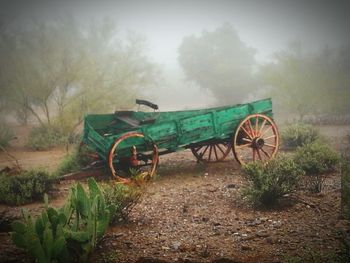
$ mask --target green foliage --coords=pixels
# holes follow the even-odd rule
[[[244,172],[251,184],[243,191],[243,195],[247,197],[254,205],[259,205],[270,206],[275,204],[278,200],[282,196],[293,191],[298,183],[303,172],[293,160],[292,158],[284,155],[280,155],[276,158],[271,160],[265,165],[260,162],[255,162],[247,164],[242,168]]]
[[[12,236],[13,241],[17,247],[27,250],[34,259],[39,263],[58,262],[71,262],[68,252],[67,241],[65,237],[63,229],[67,222],[67,215],[53,208],[46,206],[45,210],[39,216],[34,219],[30,216],[26,210],[22,210],[22,221],[17,221],[13,222],[12,227],[13,231]]]
[[[297,148],[294,158],[295,162],[300,166],[300,168],[304,170],[307,175],[315,175],[333,170],[338,164],[340,160],[340,156],[326,144],[319,141],[314,142]]]
[[[112,216],[113,221],[117,221],[122,220],[127,218],[132,208],[136,205],[140,198],[143,192],[142,188],[138,186],[120,184],[113,182],[107,184],[102,184],[101,187],[105,197],[106,204],[112,205],[116,208],[115,212]]]
[[[8,146],[10,141],[13,139],[14,135],[12,130],[5,124],[1,118],[0,119],[0,146],[2,147],[6,147]]]
[[[2,89],[0,96],[0,102],[4,100],[4,107],[16,112],[18,117],[25,122],[27,118],[34,117],[41,125],[58,123],[64,130],[72,132],[82,121],[84,114],[91,112],[99,113],[114,110],[117,105],[121,107],[128,106],[133,102],[137,92],[155,83],[156,74],[154,64],[150,62],[144,52],[145,41],[135,34],[129,33],[128,38],[118,39],[115,26],[111,20],[107,18],[86,23],[80,23],[71,16],[67,15],[60,17],[44,17],[26,18],[12,22],[4,19],[1,25],[3,30],[0,31],[0,51],[1,55],[0,76],[0,85]]]
[[[283,145],[289,148],[294,148],[308,144],[313,142],[319,139],[320,137],[319,132],[314,126],[302,123],[293,123],[284,128],[281,133],[281,137]]]
[[[254,55],[255,51],[244,43],[240,39],[236,30],[230,24],[226,23],[212,31],[205,31],[198,37],[194,35],[185,37],[179,49],[179,62],[189,80],[195,81],[201,88],[210,90],[221,103],[241,102],[253,88],[257,87],[256,81],[253,74],[255,63]]]
[[[341,169],[341,206],[342,214],[346,219],[350,220],[350,158],[345,156],[342,160]]]
[[[69,173],[75,172],[80,170],[82,166],[80,165],[78,157],[76,151],[73,151],[73,152],[66,155],[63,159],[58,166],[58,167],[55,172],[56,175],[59,176],[65,175]]]
[[[6,174],[4,173],[0,174],[0,202],[11,205],[19,205],[42,199],[44,193],[46,193],[51,189],[55,179],[46,172],[38,170],[32,170],[28,171],[25,171],[17,175]]]
[[[66,144],[68,136],[60,127],[56,126],[42,125],[43,126],[36,127],[32,130],[29,136],[27,144],[30,148],[37,150],[47,150],[55,146],[62,145]]]
[[[59,165],[55,172],[55,175],[59,176],[66,175],[66,174],[78,171],[82,168],[90,164],[94,161],[95,161],[92,157],[92,155],[95,155],[95,152],[93,151],[88,147],[84,145],[80,145],[82,146],[77,146],[72,152],[66,155]]]
[[[260,68],[260,72],[265,84],[271,87],[271,94],[286,112],[291,113],[298,114],[301,119],[306,116],[312,114],[347,114],[349,111],[349,106],[348,99],[350,94],[349,89],[343,88],[349,86],[350,81],[349,77],[349,69],[348,65],[350,56],[345,55],[349,52],[349,47],[338,48],[324,48],[323,50],[313,53],[306,53],[299,43],[293,43],[287,50],[281,51],[275,54],[274,61],[265,65]]]
[[[80,183],[72,187],[70,194],[64,205],[59,210],[48,206],[47,195],[45,199],[45,209],[42,214],[34,219],[23,210],[23,220],[14,222],[12,226],[13,229],[12,238],[14,242],[18,247],[26,249],[37,262],[68,262],[78,260],[81,262],[87,262],[89,254],[94,250],[99,240],[105,232],[110,221],[110,215],[116,212],[114,206],[106,205],[103,195],[94,179],[90,178],[88,182],[89,191],[85,191]]]

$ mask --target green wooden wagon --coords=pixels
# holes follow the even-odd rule
[[[93,114],[85,116],[83,142],[96,153],[98,157],[108,165],[114,177],[122,182],[128,182],[132,171],[152,177],[156,170],[161,155],[186,149],[190,149],[195,157],[202,162],[216,162],[224,160],[232,150],[237,161],[241,164],[258,160],[265,162],[275,155],[279,146],[278,130],[272,118],[272,99],[264,99],[250,103],[196,110],[158,112],[158,106],[150,102],[142,100],[136,100],[136,104],[150,106],[154,111],[150,112],[136,111],[118,111],[113,114]]]

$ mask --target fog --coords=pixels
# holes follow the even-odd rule
[[[144,91],[142,95],[157,102],[162,110],[205,107],[224,103],[217,100],[210,90],[201,88],[195,81],[189,81],[178,61],[179,49],[184,37],[194,35],[198,37],[205,31],[211,32],[225,23],[229,23],[236,31],[241,41],[256,51],[254,55],[256,65],[261,65],[272,61],[275,53],[287,48],[290,42],[298,42],[303,48],[304,52],[315,52],[326,47],[348,46],[350,42],[349,30],[350,26],[350,5],[348,1],[275,1],[271,0],[259,1],[160,1],[150,1],[1,1],[1,14],[2,18],[17,20],[35,17],[44,17],[48,19],[53,16],[70,14],[81,23],[88,23],[92,20],[101,19],[108,17],[116,23],[118,36],[125,36],[131,31],[141,34],[146,41],[146,54],[150,60],[158,65],[159,71],[159,79],[152,89]],[[247,93],[243,100],[253,99],[257,96]]]

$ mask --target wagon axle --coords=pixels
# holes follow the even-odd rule
[[[258,149],[262,149],[265,143],[265,140],[263,138],[257,137],[253,139],[252,143],[252,147]]]

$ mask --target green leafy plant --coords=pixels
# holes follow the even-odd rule
[[[31,148],[35,150],[46,150],[51,148],[55,146],[62,145],[66,144],[68,141],[68,133],[58,126],[46,125],[41,125],[41,126],[34,128],[31,132],[28,139],[27,145]]]
[[[281,135],[282,142],[285,147],[290,148],[294,148],[308,144],[320,139],[320,135],[318,131],[314,126],[298,122],[299,123],[294,123],[289,125],[285,128],[282,130]]]
[[[255,205],[259,205],[270,206],[275,204],[278,200],[282,196],[293,191],[297,185],[303,173],[303,172],[290,156],[280,155],[265,165],[260,162],[255,162],[247,164],[243,167],[243,171],[251,184],[243,190],[243,195]]]
[[[314,142],[297,148],[296,152],[294,156],[294,161],[304,170],[307,175],[315,175],[333,170],[339,163],[340,159],[340,156],[326,144],[319,141]]]
[[[55,181],[55,178],[51,176],[48,172],[40,170],[31,170],[25,171],[17,175],[8,174],[4,173],[0,174],[0,202],[11,205],[19,205],[31,202],[37,200],[42,200],[44,193],[47,193],[52,187]]]
[[[106,205],[103,195],[96,182],[93,178],[88,178],[88,185],[89,189],[88,192],[84,190],[83,186],[79,183],[71,188],[70,194],[63,207],[56,209],[48,206],[47,196],[45,199],[45,209],[42,214],[34,219],[23,210],[23,220],[14,222],[13,227],[12,239],[17,246],[26,249],[36,261],[41,263],[52,262],[67,262],[72,261],[87,262],[89,254],[94,250],[99,240],[104,234],[110,221],[111,215],[115,213],[115,207],[112,205]]]
[[[114,182],[107,184],[101,184],[101,188],[105,197],[105,200],[108,205],[112,205],[116,208],[115,212],[112,216],[112,221],[126,220],[132,208],[136,205],[143,193],[143,188],[139,186],[119,184]]]

